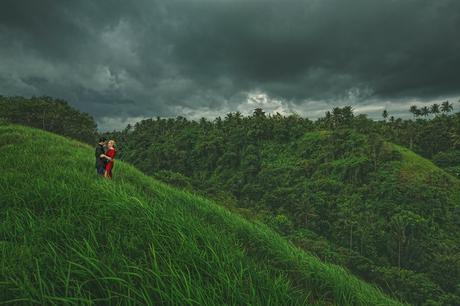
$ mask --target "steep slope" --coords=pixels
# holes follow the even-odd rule
[[[205,194],[222,200],[218,201],[251,218],[257,218],[270,225],[301,247],[330,262],[345,266],[357,275],[378,285],[391,295],[417,305],[460,305],[459,283],[460,272],[460,181],[434,165],[433,163],[402,147],[386,142],[377,134],[367,135],[349,129],[309,132],[291,142],[272,139],[248,142],[242,149],[234,146],[235,141],[229,140],[222,156],[223,162],[207,163],[201,152],[203,141],[190,137],[188,145],[182,147],[182,141],[157,151],[157,146],[162,147],[161,136],[148,150],[145,164],[137,162],[135,156],[129,158],[143,169],[150,162],[162,169],[161,156],[171,156],[173,161],[164,169],[194,169],[191,176],[187,177],[168,171],[151,173],[156,177],[172,184],[190,189],[190,184]],[[244,139],[237,138],[242,143],[246,143]],[[184,162],[190,162],[189,166],[184,166]]]
[[[295,247],[263,225],[250,223],[202,198],[175,190],[146,176],[124,162],[116,162],[114,181],[102,180],[95,176],[92,149],[86,145],[44,132],[18,126],[2,125],[0,132],[0,303],[51,304],[158,304],[203,305],[242,304],[267,305],[337,304],[342,305],[399,305],[371,286],[348,274],[340,267],[324,264]]]
[[[414,304],[430,304],[435,300],[438,305],[454,305],[460,303],[459,287],[460,269],[460,181],[425,159],[405,148],[381,140],[377,135],[369,136],[350,130],[308,132],[298,141],[286,144],[266,142],[261,151],[262,167],[253,185],[263,190],[271,190],[270,194],[265,194],[259,201],[268,207],[287,215],[300,228],[308,228],[330,241],[351,251],[348,261],[352,270]]]

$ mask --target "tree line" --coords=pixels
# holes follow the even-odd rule
[[[52,132],[91,144],[93,144],[98,134],[97,125],[93,117],[70,106],[65,100],[53,98],[48,96],[26,98],[18,96],[12,97],[0,96],[0,119],[7,122],[29,126]]]

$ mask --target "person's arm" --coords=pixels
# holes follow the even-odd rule
[[[110,160],[112,159],[108,156],[104,154],[104,150],[102,150],[99,146],[96,150],[96,157],[101,158],[105,158]]]
[[[101,158],[105,158],[109,160],[110,160],[112,159],[108,156],[104,154],[104,152],[101,147],[98,147],[96,150],[96,157]]]
[[[102,154],[101,153],[100,158],[105,158],[111,161],[112,161],[112,158],[104,154]]]

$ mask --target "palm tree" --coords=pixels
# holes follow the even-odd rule
[[[253,117],[256,118],[264,118],[266,117],[265,113],[262,108],[257,108],[255,109],[254,109],[253,113]]]
[[[352,106],[346,106],[342,108],[340,112],[341,116],[341,120],[343,125],[347,126],[351,125],[352,122],[354,117],[353,110]]]
[[[442,102],[441,107],[441,112],[446,113],[446,114],[452,111],[453,109],[453,105],[448,101],[444,101],[446,102]]]
[[[353,111],[353,110],[352,106],[344,106],[342,110],[342,114],[345,120],[348,122],[352,120],[354,116]]]
[[[436,115],[440,113],[440,108],[439,104],[435,103],[432,106],[431,104],[430,111],[430,112],[436,116]]]
[[[420,115],[420,111],[416,105],[412,105],[409,110],[414,116],[415,117],[421,116]]]
[[[426,106],[425,106],[421,108],[420,111],[420,115],[426,117],[430,114],[430,109]]]
[[[229,112],[231,113],[226,114],[225,119],[224,117],[224,121],[228,121],[226,122],[232,121],[233,117],[233,113]]]
[[[238,111],[234,113],[234,117],[237,122],[240,123],[242,119],[242,114]]]
[[[384,119],[385,120],[388,118],[389,114],[387,110],[386,109],[382,112],[382,116]]]
[[[333,126],[334,128],[338,127],[341,122],[343,121],[342,118],[342,111],[340,107],[334,107],[332,111],[332,118]]]
[[[332,115],[330,111],[327,111],[325,114],[325,118],[324,118],[326,125],[328,128],[332,128],[333,126],[333,124]]]

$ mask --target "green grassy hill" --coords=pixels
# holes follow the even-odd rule
[[[114,181],[102,180],[95,175],[92,147],[45,132],[18,126],[2,125],[0,132],[0,303],[47,304],[102,304],[227,305],[242,304],[265,305],[399,305],[375,288],[352,276],[339,267],[325,264],[297,248],[263,225],[250,223],[205,199],[173,189],[146,176],[128,164],[116,162]]]
[[[360,133],[349,128],[329,131],[312,131],[287,142],[271,139],[252,142],[240,149],[229,138],[224,156],[233,157],[207,166],[205,158],[200,159],[203,139],[209,136],[198,134],[184,154],[183,137],[175,136],[176,144],[163,148],[169,155],[157,150],[166,137],[153,140],[147,158],[155,166],[152,170],[133,156],[126,157],[142,169],[164,181],[187,188],[188,182],[207,196],[223,199],[217,203],[228,202],[227,206],[269,225],[295,244],[329,262],[346,267],[353,273],[378,286],[392,296],[416,305],[458,305],[460,301],[460,226],[460,181],[447,173],[428,160],[403,147],[384,141],[379,135]],[[174,177],[169,171],[164,177],[156,170],[162,169],[161,156],[173,156],[177,153],[177,158],[163,168],[179,171],[184,163],[191,160],[192,176],[187,177],[185,171]],[[146,138],[142,128],[128,133],[130,149],[126,151],[132,155],[133,143],[141,142]],[[227,191],[228,196],[222,196],[222,191]]]
[[[424,158],[405,148],[379,139],[377,135],[365,135],[352,130],[318,131],[307,133],[296,141],[283,144],[268,141],[263,144],[261,151],[262,166],[254,185],[263,190],[271,190],[271,194],[265,193],[260,200],[265,206],[286,215],[295,222],[295,229],[286,232],[292,236],[299,236],[298,230],[308,229],[320,235],[329,242],[349,250],[333,256],[338,258],[329,261],[346,266],[355,273],[369,281],[377,284],[393,295],[417,305],[458,305],[460,301],[460,248],[460,181]],[[312,248],[312,238],[307,236],[304,243],[300,238],[299,245],[323,258],[325,254],[331,255],[327,247]]]

